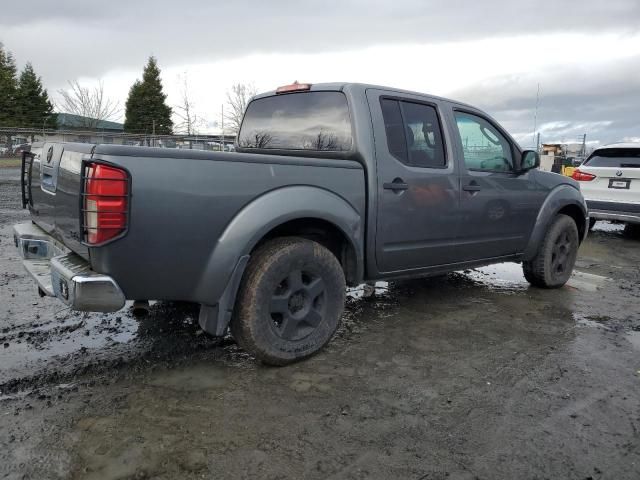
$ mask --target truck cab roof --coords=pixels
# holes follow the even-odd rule
[[[421,92],[414,91],[379,85],[353,82],[329,82],[325,83],[310,84],[309,91],[339,91],[356,90],[365,91],[370,89],[386,91],[396,94],[401,95],[420,96],[426,99],[437,101],[445,101],[456,105],[460,107],[476,110],[476,108],[468,104],[447,98]],[[276,89],[267,92],[261,93],[253,97],[253,99],[261,98],[279,94]]]

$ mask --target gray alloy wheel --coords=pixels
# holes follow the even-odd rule
[[[260,246],[253,252],[242,282],[231,324],[231,332],[239,345],[265,363],[275,365],[284,365],[311,356],[328,343],[337,328],[344,306],[346,288],[343,270],[337,259],[328,249],[316,242],[298,237],[285,237],[271,240]]]

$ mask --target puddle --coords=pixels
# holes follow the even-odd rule
[[[161,376],[153,377],[147,384],[151,386],[183,391],[221,390],[231,384],[234,377],[238,375],[237,371],[223,365],[219,365],[214,368],[209,364],[191,365],[187,368],[163,372]]]
[[[521,264],[513,263],[503,263],[460,272],[476,282],[494,289],[505,289],[512,290],[525,289],[529,288],[529,284],[524,277]],[[612,280],[606,277],[575,270],[567,283],[567,286],[578,290],[589,292],[596,292],[606,283]]]
[[[605,221],[597,221],[592,231],[595,232],[622,232],[626,226],[623,224],[616,224]]]
[[[32,328],[28,328],[10,331],[0,338],[0,363],[4,370],[10,370],[28,363],[44,360],[56,356],[64,356],[86,349],[101,349],[109,345],[128,343],[136,338],[139,325],[138,321],[123,311],[119,314],[105,315],[75,315],[71,318],[58,321],[54,321]]]
[[[373,293],[377,296],[383,295],[388,293],[389,287],[388,282],[384,281],[377,281],[374,286],[363,284],[356,287],[350,288],[347,289],[347,296],[356,299],[364,298],[366,294],[371,294],[371,288],[375,289]]]
[[[573,274],[567,283],[568,286],[576,289],[588,292],[596,292],[607,283],[611,281],[610,278],[602,276],[574,270]]]
[[[509,289],[509,290],[529,288],[529,284],[524,277],[521,265],[516,263],[501,263],[471,270],[467,270],[460,272],[476,282],[491,288],[498,289]]]
[[[588,315],[576,312],[572,313],[575,322],[579,325],[594,328],[610,330],[610,329],[607,325],[611,320],[611,318],[606,316]]]
[[[153,302],[149,314],[141,318],[134,317],[127,307],[119,312],[107,314],[85,314],[67,311],[62,318],[45,319],[35,326],[21,326],[4,328],[0,338],[0,394],[6,381],[10,383],[17,378],[29,378],[47,371],[55,373],[51,366],[56,365],[55,370],[84,368],[90,365],[104,365],[107,369],[109,362],[115,365],[152,355],[170,357],[186,351],[194,351],[200,348],[216,347],[221,340],[203,334],[197,324],[197,310],[191,306],[185,305]]]

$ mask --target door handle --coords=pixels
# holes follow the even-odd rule
[[[403,180],[399,178],[395,178],[392,182],[387,182],[383,184],[383,188],[389,190],[396,192],[404,190],[406,190],[409,188],[408,184],[403,181]]]
[[[463,186],[462,188],[464,191],[473,192],[477,192],[481,190],[481,187],[476,182],[472,182],[468,184]]]

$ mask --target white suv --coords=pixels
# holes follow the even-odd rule
[[[604,146],[595,150],[579,168],[575,170],[572,176],[575,180],[579,181],[582,193],[587,203],[592,227],[596,220],[612,220],[634,225],[640,225],[640,143],[618,143]]]

